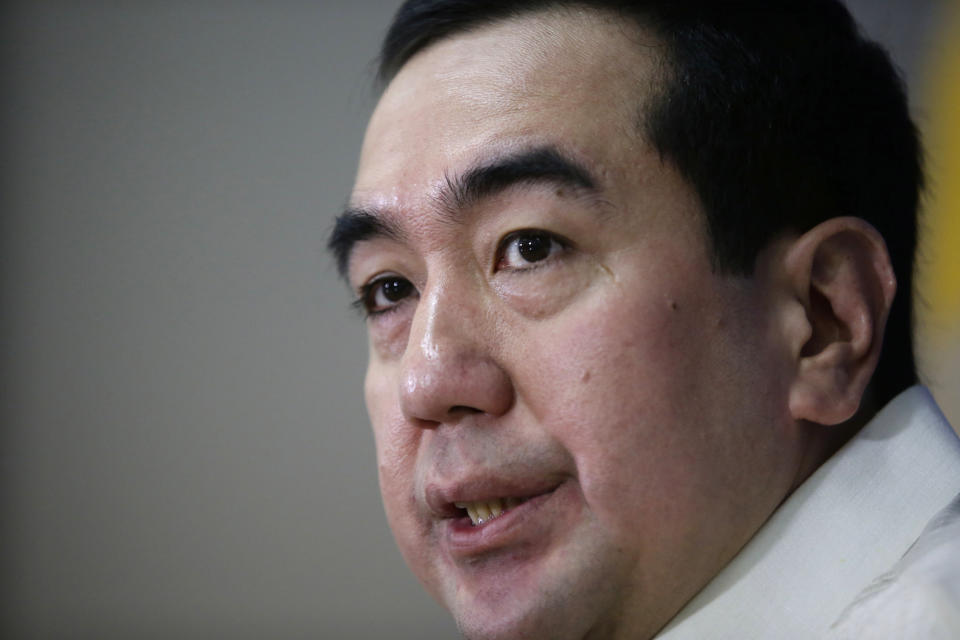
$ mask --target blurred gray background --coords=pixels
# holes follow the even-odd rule
[[[364,328],[322,247],[330,224],[349,194],[362,132],[373,101],[373,57],[398,1],[99,1],[5,3],[0,16],[3,102],[0,108],[2,244],[0,248],[0,420],[0,635],[9,638],[451,638],[456,630],[404,567],[387,529],[378,496],[372,440],[362,403],[361,384],[366,355]],[[909,78],[921,67],[942,2],[932,0],[862,1],[851,3],[870,33],[889,44]]]

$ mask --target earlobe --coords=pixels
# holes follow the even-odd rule
[[[851,418],[856,413],[879,359],[886,321],[896,289],[896,281],[883,237],[870,225],[860,218],[842,217],[828,220],[815,227],[796,240],[787,251],[785,262],[794,295],[804,308],[807,324],[806,331],[795,339],[795,377],[790,390],[789,409],[794,419],[826,425],[838,424]]]

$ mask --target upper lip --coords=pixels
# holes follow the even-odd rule
[[[457,503],[486,501],[498,498],[529,498],[551,492],[562,483],[562,478],[551,476],[520,478],[513,478],[491,474],[485,474],[460,478],[454,481],[427,483],[425,491],[426,503],[432,513],[439,518],[461,517],[464,511],[454,505]]]

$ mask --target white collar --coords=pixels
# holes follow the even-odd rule
[[[900,394],[792,494],[728,566],[682,609],[657,638],[673,640],[688,639],[811,638],[820,637],[854,598],[872,579],[886,571],[905,553],[929,520],[960,491],[960,441],[925,388],[916,385]]]

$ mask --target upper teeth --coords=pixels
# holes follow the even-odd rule
[[[504,512],[520,504],[524,500],[520,498],[511,497],[507,498],[496,498],[486,501],[456,502],[455,507],[465,509],[470,518],[473,525],[480,525],[499,516]]]

